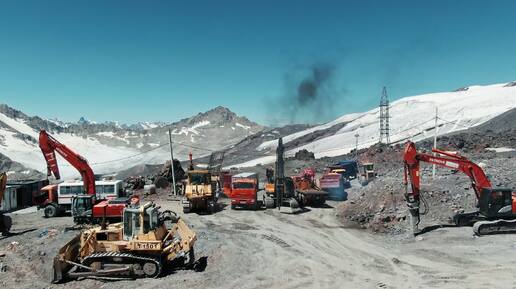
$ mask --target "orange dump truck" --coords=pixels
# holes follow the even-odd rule
[[[257,200],[258,184],[258,173],[252,173],[244,172],[232,176],[231,183],[231,192],[230,196],[231,200],[231,208],[234,209],[237,207],[243,207],[247,208],[258,209],[259,205]]]

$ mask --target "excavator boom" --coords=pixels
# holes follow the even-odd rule
[[[95,195],[95,179],[94,174],[86,159],[63,144],[58,141],[44,130],[41,130],[39,136],[39,145],[47,164],[48,175],[53,174],[56,179],[60,179],[60,174],[56,156],[56,152],[69,162],[72,166],[78,170],[82,177],[85,189],[88,195]]]

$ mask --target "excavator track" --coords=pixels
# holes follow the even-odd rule
[[[91,276],[114,277],[145,277],[156,278],[162,273],[162,263],[160,257],[155,257],[141,256],[129,253],[117,252],[103,252],[101,253],[95,253],[85,257],[81,264],[90,269]],[[69,274],[72,278],[74,275],[83,276],[88,276],[87,271],[81,270],[84,272],[70,272]],[[84,267],[79,268],[84,269]]]
[[[475,234],[479,236],[486,235],[497,234],[516,233],[516,220],[509,220],[499,219],[501,220],[487,221],[480,221],[476,222],[473,226],[473,230]]]

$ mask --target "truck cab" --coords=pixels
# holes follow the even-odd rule
[[[237,207],[243,207],[256,209],[259,207],[258,200],[258,175],[255,173],[242,173],[232,176],[231,187],[231,208],[234,209]]]

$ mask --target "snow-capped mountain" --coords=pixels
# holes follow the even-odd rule
[[[88,160],[95,173],[110,173],[141,164],[160,164],[171,158],[170,154],[168,130],[171,129],[174,146],[175,157],[181,160],[187,159],[189,151],[198,156],[209,154],[211,150],[218,150],[237,143],[247,136],[262,130],[263,127],[240,116],[223,107],[218,107],[206,112],[169,124],[161,122],[148,122],[129,125],[121,125],[116,122],[98,123],[82,118],[76,123],[66,123],[55,119],[46,120],[36,116],[28,116],[22,112],[5,105],[0,105],[0,168],[12,173],[23,171],[28,174],[33,173],[30,169],[46,173],[46,165],[38,145],[38,138],[39,130],[45,129],[58,140],[83,156]],[[78,177],[77,172],[59,157],[60,170],[65,178]]]
[[[398,143],[409,139],[416,141],[433,136],[435,132],[435,119],[436,109],[438,109],[438,121],[437,126],[438,134],[444,134],[477,126],[511,109],[516,107],[516,82],[501,84],[465,87],[452,92],[435,93],[405,97],[390,103],[390,143]],[[358,134],[358,149],[365,148],[379,142],[379,107],[366,112],[347,114],[325,124],[313,127],[284,136],[283,141],[287,148],[286,155],[291,156],[301,149],[306,149],[315,153],[316,158],[336,156],[345,154],[355,149],[356,141],[355,135]],[[264,156],[234,165],[232,166],[245,167],[275,162],[274,152],[277,144],[277,138],[263,142],[256,147],[254,154],[260,153]]]

